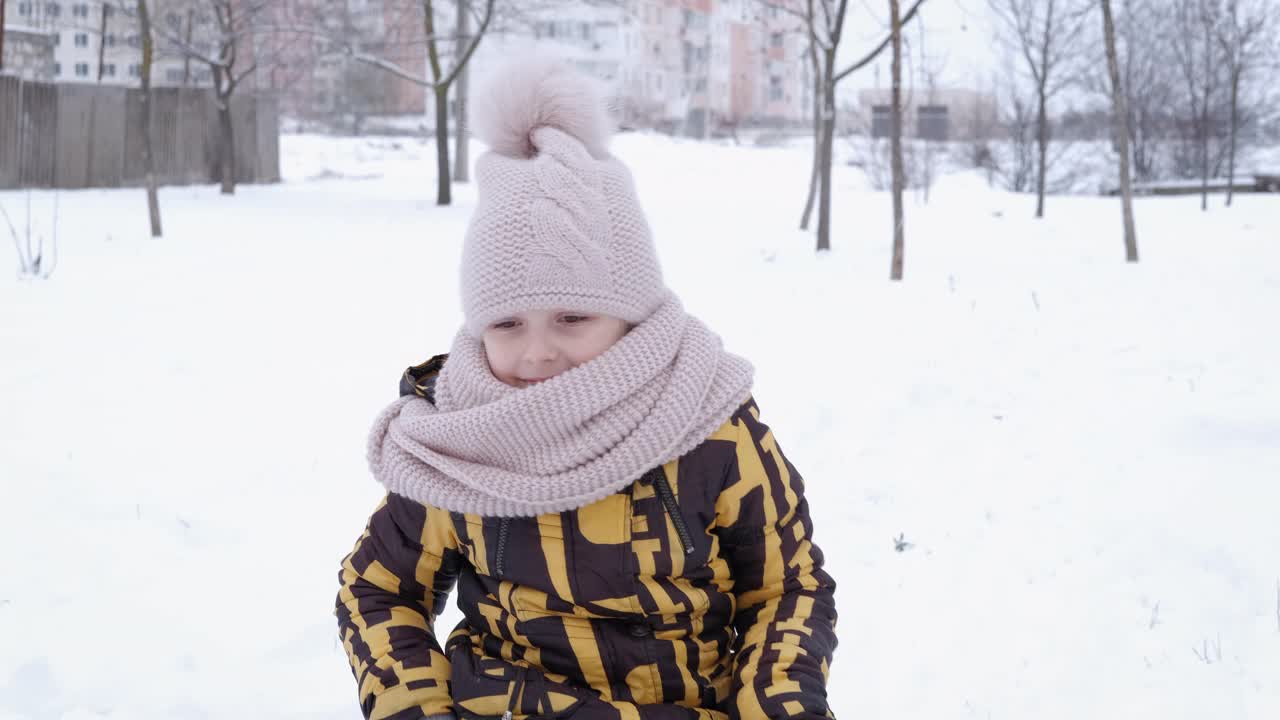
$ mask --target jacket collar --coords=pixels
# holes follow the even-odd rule
[[[400,379],[399,392],[400,396],[413,395],[423,397],[433,404],[435,403],[434,391],[436,381],[448,355],[441,354],[432,357],[424,363],[406,368]]]

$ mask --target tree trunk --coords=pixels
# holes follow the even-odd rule
[[[220,156],[221,194],[230,195],[235,193],[235,175],[233,126],[230,105],[230,96],[218,94],[218,115],[221,139],[219,152]]]
[[[91,97],[87,126],[86,175],[86,186],[92,187],[94,174],[95,141],[96,137],[96,122],[98,94],[94,93]],[[97,83],[101,85],[104,75],[107,22],[109,9],[105,3],[102,7],[99,34],[99,45]]]
[[[902,145],[901,68],[901,26],[899,0],[889,0],[893,53],[891,67],[892,78],[891,101],[891,156],[893,223],[893,250],[891,270],[891,280],[898,281],[903,279],[904,242],[903,191],[904,187]]]
[[[825,51],[824,82],[820,145],[817,251],[830,250],[831,205],[832,187],[833,142],[835,118],[834,103],[835,86],[831,79],[834,56],[834,51]]]
[[[137,8],[139,17],[142,44],[141,97],[143,105],[142,122],[143,143],[142,148],[144,172],[151,233],[152,237],[162,237],[157,185],[154,166],[152,126],[151,77],[154,48],[149,15],[146,0],[138,0]]]
[[[194,8],[188,8],[186,27],[186,44],[191,47],[192,43],[194,17]],[[189,86],[190,81],[190,69],[191,57],[189,53],[184,53],[183,64],[183,87]]]
[[[1121,85],[1120,71],[1115,40],[1115,33],[1110,0],[1101,0],[1108,67],[1112,88],[1112,114],[1114,131],[1118,144],[1120,183],[1126,262],[1138,262],[1138,254],[1132,205],[1132,192],[1129,158],[1128,110],[1126,102],[1127,88]]]
[[[6,0],[0,0],[0,71],[4,70],[4,64],[3,60],[4,56],[4,49],[5,33],[4,29],[5,25],[6,5]]]
[[[1228,161],[1228,184],[1226,202],[1227,208],[1232,205],[1233,196],[1238,116],[1238,91],[1240,79],[1240,68],[1233,68],[1231,83],[1229,150]]]
[[[453,179],[458,182],[469,182],[469,128],[467,120],[469,88],[469,63],[463,66],[456,78],[455,105],[455,131],[456,143]],[[457,40],[456,47],[462,49],[470,38],[470,0],[457,0]]]
[[[1047,115],[1047,104],[1046,89],[1042,80],[1038,93],[1037,133],[1038,155],[1037,178],[1036,188],[1037,192],[1036,218],[1043,218],[1047,169],[1047,148],[1049,141],[1049,135]]]
[[[104,74],[104,65],[109,6],[104,3],[101,10],[101,15],[99,37],[98,70],[97,79],[98,84],[101,84]]]
[[[809,187],[800,225],[801,230],[808,229],[817,193],[817,187],[819,180],[821,151],[820,138],[821,130],[819,126],[814,128],[812,162]]]
[[[1210,97],[1212,65],[1211,27],[1206,17],[1201,19],[1204,26],[1205,51],[1204,60],[1204,80],[1200,119],[1201,189],[1202,211],[1207,211],[1208,205],[1207,199],[1208,193],[1209,161],[1209,101]]]
[[[437,205],[444,206],[451,204],[451,193],[449,151],[449,129],[448,86],[437,86],[434,93],[435,99],[437,162],[438,188]]]
[[[810,62],[813,75],[813,143],[812,166],[808,191],[800,225],[800,230],[807,230],[813,210],[819,178],[821,153],[821,145],[820,141],[822,124],[821,123],[823,91],[822,76],[819,66],[815,47],[811,39],[810,46]]]
[[[702,66],[704,87],[703,92],[703,104],[704,112],[700,138],[705,141],[710,138],[710,127],[712,120],[712,107],[711,100],[712,96],[711,85],[712,53],[713,31],[711,11],[709,9],[706,18],[707,30],[705,44],[706,55]]]

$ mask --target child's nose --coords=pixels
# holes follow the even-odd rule
[[[558,350],[554,344],[543,339],[535,338],[531,340],[525,354],[527,360],[535,363],[548,362],[556,359],[558,355]]]

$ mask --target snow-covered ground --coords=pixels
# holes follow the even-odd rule
[[[1044,221],[1031,219],[1034,198],[994,191],[972,173],[943,176],[926,206],[908,206],[906,282],[889,284],[890,203],[853,168],[838,167],[833,252],[816,256],[810,236],[795,230],[808,171],[804,147],[738,148],[627,134],[614,147],[633,166],[672,288],[758,368],[756,396],[781,445],[807,479],[820,544],[840,585],[840,645],[831,674],[832,705],[843,718],[1280,718],[1280,197],[1245,195],[1201,213],[1198,197],[1138,199],[1141,264],[1124,264],[1115,199],[1050,197]],[[60,193],[61,266],[47,282],[15,281],[13,253],[0,251],[0,547],[0,719],[356,718],[360,714],[331,613],[338,566],[381,494],[363,463],[365,433],[378,408],[393,399],[400,369],[446,348],[459,321],[454,270],[475,187],[458,186],[453,208],[434,207],[432,148],[414,139],[283,138],[285,182],[220,196],[213,187],[163,189],[165,238],[149,239],[141,190]],[[33,194],[33,216],[47,225],[53,196]],[[20,222],[26,195],[9,191],[0,202]],[[442,634],[458,619],[453,610],[437,625]]]

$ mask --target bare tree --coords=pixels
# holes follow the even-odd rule
[[[2,71],[4,67],[4,52],[5,30],[6,0],[0,0],[0,71]]]
[[[365,63],[430,90],[434,104],[437,157],[437,205],[451,205],[451,182],[449,148],[449,91],[464,69],[487,30],[494,15],[495,0],[484,0],[481,14],[468,3],[470,15],[478,24],[476,29],[465,42],[458,42],[459,33],[446,34],[436,30],[436,0],[420,0],[422,7],[423,36],[431,78],[425,78],[386,59],[347,45],[347,52],[352,59]],[[441,45],[456,42],[450,57],[451,66],[446,67],[442,60],[445,56]]]
[[[449,134],[448,99],[450,87],[464,69],[488,27],[492,14],[494,0],[486,0],[484,13],[476,32],[464,45],[460,43],[455,49],[454,66],[446,70],[441,63],[441,54],[434,24],[433,0],[424,0],[424,36],[427,49],[428,61],[433,80],[431,85],[435,98],[438,191],[437,205],[451,205],[451,193],[448,139]]]
[[[55,190],[53,197],[52,232],[47,238],[43,230],[32,228],[31,189],[26,192],[26,222],[21,236],[4,207],[0,204],[0,216],[5,220],[14,243],[18,258],[18,278],[47,279],[55,271],[58,261],[57,242],[58,220],[58,194]],[[49,245],[46,249],[46,239]]]
[[[806,12],[801,12],[794,3],[783,0],[758,0],[763,9],[785,13],[799,21],[798,26],[805,36],[806,46],[806,58],[808,62],[812,87],[813,106],[812,111],[813,134],[814,138],[810,179],[799,226],[801,230],[808,230],[817,194],[821,167],[821,144],[819,140],[823,132],[822,114],[824,91],[824,83],[821,64],[819,60],[817,38],[812,29],[812,23],[810,19],[812,2],[806,8]]]
[[[838,83],[854,72],[869,64],[891,44],[892,32],[868,53],[842,70],[836,69],[836,58],[843,32],[848,0],[806,0],[806,18],[810,39],[818,54],[821,104],[816,124],[818,152],[815,158],[818,164],[818,214],[817,251],[830,249],[830,229],[833,143],[836,115],[836,94]],[[909,11],[900,18],[900,25],[905,25],[916,15],[925,0],[916,0]]]
[[[203,0],[212,15],[211,19],[203,13],[198,13],[194,41],[190,20],[184,34],[180,22],[153,24],[152,28],[164,39],[166,46],[187,59],[206,64],[211,74],[220,131],[219,154],[220,185],[222,194],[234,194],[236,179],[234,133],[231,109],[232,97],[244,81],[260,69],[277,62],[283,47],[280,43],[286,36],[273,24],[274,14],[280,10],[279,3],[272,0]],[[261,40],[270,31],[277,42],[270,46]],[[208,37],[209,43],[200,42]]]
[[[1219,91],[1220,70],[1215,44],[1216,22],[1216,5],[1213,0],[1178,0],[1174,11],[1177,29],[1173,45],[1186,90],[1185,100],[1189,111],[1189,120],[1194,129],[1196,141],[1196,159],[1200,169],[1202,210],[1207,210],[1208,181],[1210,174],[1210,137],[1212,133],[1212,115],[1215,93]]]
[[[892,181],[893,229],[893,249],[890,280],[899,281],[903,278],[904,247],[903,188],[904,187],[902,148],[902,101],[901,97],[902,73],[902,24],[900,14],[899,0],[889,0],[891,32],[893,50],[891,75],[892,79],[890,122]]]
[[[193,37],[195,21],[195,7],[188,7],[185,28],[185,41],[186,45],[191,46],[193,42]],[[191,79],[191,55],[183,53],[183,87],[189,86]]]
[[[1169,48],[1168,37],[1173,33],[1165,6],[1168,0],[1111,0],[1111,13],[1116,55],[1127,114],[1124,127],[1128,136],[1132,177],[1141,180],[1156,180],[1165,165],[1166,146],[1173,129],[1171,106],[1178,81],[1176,66]],[[1107,60],[1107,44],[1100,21],[1086,39],[1090,57],[1079,73],[1082,86],[1104,99],[1108,107],[1113,106],[1113,85]]]
[[[105,53],[108,24],[108,20],[110,13],[110,5],[104,2],[101,7],[98,49],[98,63],[97,82],[101,84],[105,71]]]
[[[813,131],[813,155],[809,186],[800,224],[800,229],[807,230],[814,205],[821,167],[821,146],[818,140],[824,127],[822,118],[823,96],[823,78],[821,73],[815,36],[811,31],[807,45],[807,54],[810,65],[813,88],[813,107],[812,111]]]
[[[1227,0],[1227,18],[1219,26],[1217,34],[1229,85],[1230,99],[1227,206],[1232,205],[1239,119],[1239,105],[1241,85],[1247,73],[1263,60],[1261,43],[1268,24],[1269,4],[1237,0]]]
[[[151,78],[154,54],[154,39],[147,0],[137,0],[137,14],[140,25],[141,45],[141,100],[143,105],[142,120],[142,149],[145,181],[151,233],[152,237],[161,237],[162,234],[155,169],[153,145],[153,107],[151,93]]]
[[[1002,101],[1001,122],[1008,140],[1009,156],[994,161],[995,173],[1001,180],[1003,187],[1011,192],[1027,192],[1035,186],[1037,164],[1036,115],[1032,102],[1023,98],[1016,87],[1006,88],[1008,98]]]
[[[1035,217],[1043,217],[1048,158],[1048,147],[1051,139],[1048,106],[1052,99],[1072,81],[1069,63],[1078,56],[1081,28],[1087,16],[1087,7],[1076,0],[987,0],[1001,27],[999,35],[1002,42],[1020,55],[1025,64],[1024,69],[1034,85],[1036,100],[1036,132],[1038,159],[1036,171],[1037,203]]]
[[[1128,115],[1125,99],[1126,93],[1122,85],[1116,47],[1115,31],[1110,0],[1101,0],[1104,39],[1106,46],[1107,61],[1112,89],[1112,113],[1115,137],[1118,145],[1119,165],[1119,175],[1125,249],[1127,262],[1138,262],[1138,253],[1132,206],[1132,193],[1129,162],[1129,135],[1126,127]]]
[[[469,131],[468,114],[470,71],[468,65],[463,65],[456,80],[455,105],[455,140],[456,156],[454,160],[454,171],[453,180],[457,182],[469,182]],[[457,27],[456,47],[463,47],[470,39],[470,0],[455,0],[457,8]]]
[[[1126,106],[1128,113],[1126,120],[1134,172],[1139,179],[1156,179],[1161,167],[1162,147],[1166,143],[1171,123],[1171,106],[1177,81],[1174,61],[1166,38],[1170,22],[1163,6],[1166,0],[1159,0],[1160,6],[1153,5],[1153,0],[1123,0],[1123,9],[1119,17],[1113,17],[1117,25],[1117,52],[1124,58],[1121,62]],[[1109,97],[1110,82],[1100,84]]]

